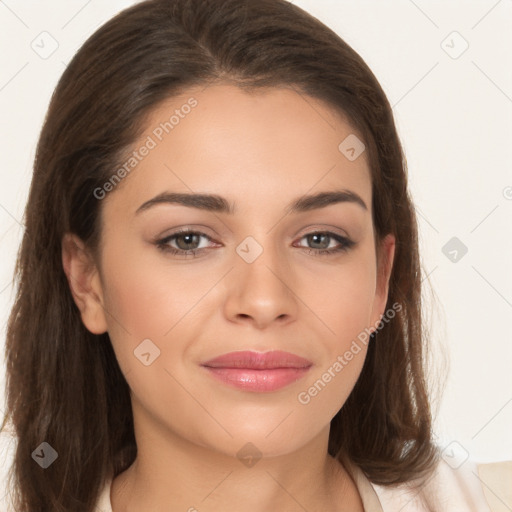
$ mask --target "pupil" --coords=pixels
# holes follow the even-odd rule
[[[191,234],[185,234],[187,235],[182,235],[176,239],[178,242],[181,238],[182,239],[186,240],[184,245],[188,245],[193,243],[190,239],[194,237],[196,237],[199,235]],[[186,250],[190,250],[192,248],[188,247],[180,247],[180,249]],[[179,247],[181,245],[183,245],[178,243]]]
[[[319,238],[323,237],[328,238],[325,234],[314,234],[310,236],[314,238],[313,239]],[[324,242],[323,247],[319,247],[321,248],[325,248],[329,245],[326,246]],[[317,243],[317,241],[315,239],[313,243]],[[320,245],[322,245],[321,242]]]

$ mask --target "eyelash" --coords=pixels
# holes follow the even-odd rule
[[[211,241],[211,238],[207,235],[201,232],[189,230],[181,230],[183,231],[178,231],[164,238],[154,242],[158,249],[166,253],[173,255],[187,256],[190,255],[195,258],[201,253],[208,248],[195,249],[186,251],[187,250],[178,249],[168,246],[169,242],[175,238],[186,235],[197,235],[205,237]],[[343,252],[346,252],[355,245],[355,242],[346,237],[327,231],[315,231],[302,236],[301,239],[311,235],[320,234],[327,235],[343,245],[333,249],[315,249],[302,247],[308,254],[312,254],[316,256],[328,256]]]

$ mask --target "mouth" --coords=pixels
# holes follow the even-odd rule
[[[271,392],[282,388],[304,377],[312,365],[311,361],[291,353],[280,351],[273,351],[262,353],[250,351],[239,351],[222,355],[201,364],[209,373],[213,377],[227,385],[248,391],[261,392]]]

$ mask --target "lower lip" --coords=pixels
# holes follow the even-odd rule
[[[280,368],[263,370],[232,368],[219,368],[205,367],[213,377],[227,384],[247,391],[262,392],[269,392],[278,390],[302,378],[308,372],[309,368]]]

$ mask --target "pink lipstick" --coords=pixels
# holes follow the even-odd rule
[[[302,378],[313,364],[306,359],[288,352],[276,350],[263,353],[251,351],[242,351],[227,353],[201,364],[213,377],[227,384],[247,391],[262,392],[271,392],[282,388]]]

